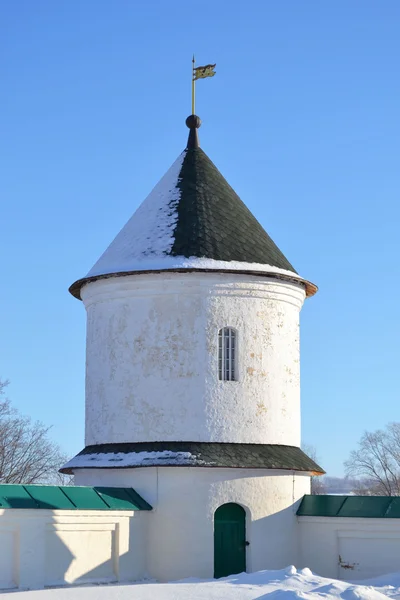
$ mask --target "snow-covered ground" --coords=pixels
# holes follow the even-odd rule
[[[166,584],[150,583],[140,583],[128,585],[102,586],[91,586],[23,592],[5,593],[1,596],[1,600],[322,600],[326,599],[361,600],[383,600],[388,597],[393,598],[400,598],[400,573],[388,575],[356,584],[320,577],[312,573],[309,569],[297,570],[292,566],[283,570],[275,571],[263,571],[256,573],[235,575],[224,579],[207,581],[191,579]]]

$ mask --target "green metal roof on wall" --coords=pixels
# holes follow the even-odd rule
[[[74,510],[99,510],[112,511],[129,510],[133,511],[144,510],[149,510],[153,508],[136,492],[131,488],[59,486],[0,484],[0,508],[29,509]]]
[[[400,497],[372,496],[345,496],[323,495],[305,495],[302,500],[297,512],[297,516],[360,518],[400,518]]]

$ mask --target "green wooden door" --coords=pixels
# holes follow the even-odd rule
[[[219,507],[216,511],[214,517],[214,577],[218,578],[246,571],[246,542],[245,519],[245,512],[243,508],[237,504],[233,503],[228,503]]]

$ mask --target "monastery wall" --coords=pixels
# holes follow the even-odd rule
[[[154,506],[152,511],[71,511],[36,509],[0,509],[0,589],[36,589],[74,584],[129,582],[149,576],[161,581],[190,577],[213,578],[214,515],[217,508],[230,501],[242,506],[246,513],[246,567],[248,572],[269,569],[281,569],[293,563],[298,568],[308,567],[318,575],[341,580],[362,580],[397,571],[400,552],[400,519],[309,517],[295,517],[302,494],[309,492],[309,477],[282,472],[234,469],[157,468],[104,470],[100,470],[88,469],[76,474],[77,484],[84,482],[118,486],[127,481]]]
[[[165,273],[135,275],[101,280],[84,285],[81,293],[87,312],[86,445],[124,442],[185,441],[284,444],[298,446],[300,442],[300,396],[299,313],[305,297],[304,286],[265,277],[226,273]],[[218,330],[229,326],[237,330],[237,381],[220,381],[218,375]]]
[[[326,577],[345,580],[361,580],[399,571],[400,541],[400,519],[378,518],[366,518],[308,517],[302,516],[298,518],[299,528],[298,536],[299,550],[299,560],[298,567],[307,567],[319,575]]]
[[[146,538],[143,531],[145,515],[138,512],[128,511],[68,511],[39,509],[2,509],[0,513],[0,589],[39,589],[49,586],[61,586],[71,584],[102,583],[131,581],[144,577],[145,567],[145,548]]]

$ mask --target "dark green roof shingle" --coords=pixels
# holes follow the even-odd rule
[[[234,261],[246,263],[259,263],[284,269],[297,273],[293,267],[243,202],[201,148],[189,148],[183,160],[178,184],[181,194],[177,207],[177,221],[174,231],[174,242],[170,254],[176,256],[207,258],[219,261]]]

